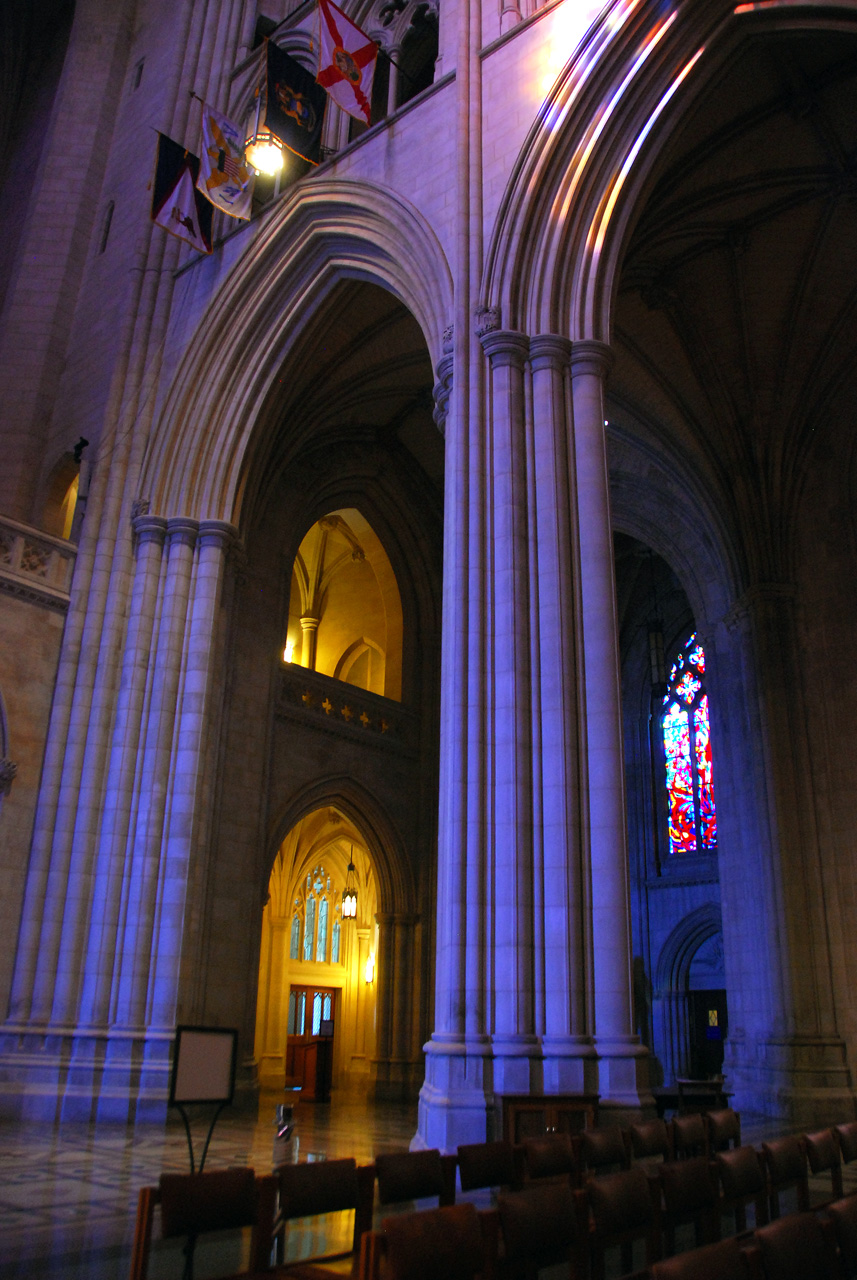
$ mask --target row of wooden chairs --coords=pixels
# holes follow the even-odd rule
[[[583,1280],[597,1273],[591,1265],[593,1235],[598,1233],[597,1223],[590,1223],[587,1243],[585,1219],[581,1215],[582,1194],[563,1184],[550,1184],[501,1195],[496,1211],[479,1211],[469,1203],[386,1219],[379,1230],[364,1235],[359,1280],[426,1280],[441,1276],[448,1280],[534,1280],[541,1267],[564,1262],[571,1280]],[[831,1203],[821,1214],[798,1212],[757,1228],[754,1232],[704,1245],[663,1261],[647,1255],[645,1271],[633,1272],[633,1280],[851,1280],[857,1273],[857,1195]],[[638,1169],[617,1176],[640,1183],[640,1196],[644,1194],[645,1175]],[[642,1215],[645,1201],[641,1198],[636,1208]]]
[[[841,1163],[857,1159],[857,1123],[764,1144],[761,1153],[740,1146],[740,1118],[730,1110],[644,1123],[623,1130],[613,1127],[589,1130],[575,1136],[552,1133],[514,1146],[504,1142],[461,1145],[456,1156],[443,1156],[437,1151],[401,1152],[378,1156],[372,1165],[358,1167],[352,1158],[280,1167],[271,1178],[255,1178],[252,1170],[233,1170],[187,1178],[167,1174],[158,1188],[145,1188],[140,1194],[132,1280],[145,1280],[155,1204],[161,1202],[163,1236],[198,1234],[215,1226],[254,1225],[251,1265],[256,1271],[273,1237],[276,1260],[283,1265],[290,1221],[352,1208],[355,1214],[351,1252],[356,1260],[362,1236],[372,1227],[375,1192],[382,1207],[434,1198],[439,1208],[454,1205],[458,1185],[464,1194],[489,1188],[514,1192],[552,1180],[562,1182],[571,1190],[590,1187],[592,1183],[641,1165],[657,1193],[657,1232],[665,1232],[668,1252],[672,1250],[679,1211],[693,1218],[699,1240],[718,1239],[720,1213],[734,1212],[737,1231],[745,1229],[747,1204],[754,1203],[756,1226],[778,1216],[780,1193],[795,1187],[799,1209],[809,1208],[808,1173],[830,1172],[832,1198],[842,1197]],[[240,1208],[243,1222],[232,1221]]]

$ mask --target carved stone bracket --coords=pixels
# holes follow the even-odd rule
[[[6,758],[0,758],[0,796],[8,795],[17,773],[17,764]]]
[[[476,334],[480,339],[490,332],[501,329],[501,310],[499,306],[477,308],[475,316],[475,324]]]

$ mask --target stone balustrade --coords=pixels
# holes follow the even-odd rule
[[[416,751],[417,717],[399,703],[294,664],[285,664],[281,670],[277,702],[277,715],[312,723],[338,736],[350,737],[385,750],[410,753]]]
[[[71,582],[77,551],[76,545],[64,539],[53,536],[7,517],[0,516],[0,590],[39,605],[63,611],[68,607]]]

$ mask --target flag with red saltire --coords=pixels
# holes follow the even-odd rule
[[[320,24],[320,57],[317,81],[340,107],[349,114],[370,124],[372,84],[379,46],[348,18],[344,12],[330,0],[319,0]]]

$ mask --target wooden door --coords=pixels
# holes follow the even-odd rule
[[[286,1066],[286,1079],[301,1088],[301,1097],[306,1100],[325,1101],[329,1099],[332,1069],[332,1057],[335,1011],[335,989],[312,986],[293,986],[290,991],[287,1031]]]

